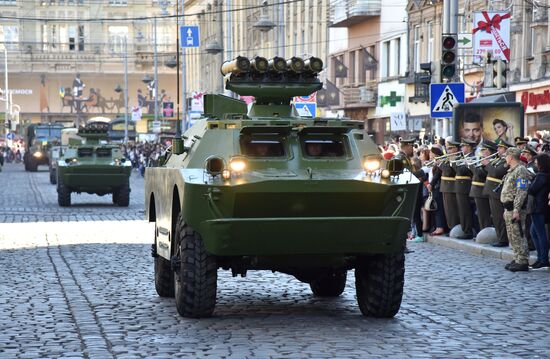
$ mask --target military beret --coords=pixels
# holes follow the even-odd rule
[[[501,139],[499,143],[498,144],[499,147],[505,147],[509,148],[514,147],[514,145],[502,139]]]
[[[529,144],[527,144],[525,148],[521,151],[524,152],[530,153],[534,156],[538,155],[537,154],[536,150]]]
[[[497,144],[494,142],[490,140],[486,139],[485,138],[481,144],[481,147],[487,149],[494,151],[498,150],[497,149]]]
[[[520,137],[515,137],[514,140],[516,145],[519,145],[524,144],[528,142],[528,139]]]
[[[510,155],[516,158],[520,158],[519,157],[521,153],[521,150],[517,148],[513,147],[511,147],[507,149],[506,154],[507,156]]]
[[[400,143],[403,144],[409,145],[413,145],[415,141],[415,139],[401,139]]]
[[[462,138],[460,144],[462,146],[466,145],[470,146],[474,146],[474,148],[477,144],[476,142],[465,138]]]

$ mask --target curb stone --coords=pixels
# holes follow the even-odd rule
[[[497,247],[493,247],[489,244],[482,244],[476,243],[472,240],[463,240],[452,238],[445,236],[433,236],[427,235],[427,242],[446,247],[461,250],[478,256],[489,257],[509,261],[513,260],[514,257],[512,249],[508,247],[501,248]],[[536,252],[532,251],[530,254],[530,263],[537,261]]]

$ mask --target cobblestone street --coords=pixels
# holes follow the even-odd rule
[[[113,206],[110,196],[73,195],[73,206],[61,209],[57,204],[55,186],[49,184],[46,166],[36,173],[26,173],[21,165],[6,165],[0,175],[2,186],[0,205],[0,358],[173,358],[177,357],[338,358],[403,357],[426,358],[550,358],[550,272],[538,271],[512,273],[504,270],[502,260],[477,256],[427,243],[409,244],[413,252],[407,255],[405,292],[401,310],[394,319],[380,320],[363,318],[356,304],[353,273],[348,274],[347,289],[340,298],[320,299],[313,296],[308,286],[287,275],[268,272],[249,272],[246,278],[232,278],[230,272],[219,270],[218,301],[213,318],[196,320],[182,318],[177,313],[173,299],[160,298],[154,290],[153,261],[150,252],[154,226],[144,221],[143,180],[135,171],[132,176],[130,206],[126,208]]]

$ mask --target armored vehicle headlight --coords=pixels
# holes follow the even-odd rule
[[[239,173],[245,170],[247,166],[247,162],[245,158],[243,157],[234,157],[230,159],[229,166],[232,171]]]
[[[68,165],[73,165],[77,163],[78,162],[77,158],[67,158],[66,160],[65,158],[65,163],[70,164]]]
[[[212,176],[217,176],[221,174],[224,169],[224,162],[223,158],[216,156],[211,156],[206,159],[205,164],[205,169],[208,174]]]
[[[371,173],[375,172],[379,170],[381,166],[381,160],[380,156],[376,155],[368,155],[370,156],[365,156],[363,160],[363,166],[365,170],[367,173]]]
[[[391,176],[395,176],[399,175],[405,171],[405,169],[409,169],[410,167],[409,162],[405,156],[400,153],[396,155],[391,159],[387,161],[386,168]]]
[[[34,152],[33,155],[33,157],[38,158],[40,158],[44,155],[40,152]]]

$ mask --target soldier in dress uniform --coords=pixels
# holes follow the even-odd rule
[[[521,153],[522,155],[526,160],[527,161],[526,168],[534,175],[536,172],[536,170],[534,158],[537,154],[536,150],[530,145],[528,144],[522,149]]]
[[[504,218],[509,240],[514,253],[514,260],[504,267],[512,272],[519,271],[528,271],[528,264],[529,253],[527,241],[525,237],[525,223],[526,215],[525,205],[530,175],[520,159],[521,150],[514,148],[509,148],[506,152],[506,161],[509,167],[508,171],[503,180],[503,184],[500,198],[505,209]]]
[[[489,161],[490,160],[485,160],[470,166],[470,169],[473,173],[471,190],[470,191],[469,196],[474,199],[476,205],[478,221],[481,229],[493,226],[489,201],[489,196],[483,193],[483,189],[485,185],[487,174],[487,172],[485,168]],[[497,152],[497,146],[495,142],[484,139],[481,145],[482,147],[482,156],[487,157]]]
[[[449,160],[451,160],[459,155],[459,142],[451,141],[447,141],[447,150],[448,154],[452,153],[456,153],[457,156],[449,156],[438,165],[442,172],[440,190],[443,196],[443,202],[447,225],[451,229],[455,226],[460,223],[456,202],[455,185],[455,171]]]
[[[501,140],[497,148],[498,156],[487,164],[485,168],[487,172],[486,182],[483,190],[483,194],[488,195],[489,199],[492,220],[497,234],[497,241],[491,245],[497,247],[504,247],[508,246],[508,239],[503,215],[504,213],[504,208],[500,199],[500,193],[502,185],[502,179],[507,172],[505,154],[507,149],[514,146],[507,141]]]
[[[427,179],[425,174],[421,167],[421,163],[419,159],[414,156],[414,139],[401,139],[400,144],[401,152],[406,155],[410,162],[412,166],[411,171],[422,183]],[[420,242],[424,241],[423,230],[422,232],[421,210],[423,203],[423,199],[422,192],[423,186],[420,186],[417,195],[417,201],[413,217],[413,221],[415,226],[416,236],[414,239],[415,242]]]
[[[469,195],[471,187],[472,173],[465,161],[472,160],[475,158],[474,149],[478,144],[474,141],[462,138],[461,144],[461,150],[464,155],[464,159],[457,162],[453,165],[455,170],[455,193],[460,223],[463,233],[463,235],[456,237],[460,239],[472,239],[474,234],[473,227],[473,213]]]
[[[514,142],[515,140],[515,145],[518,149],[523,150],[526,146],[529,140],[521,137],[515,137]]]

